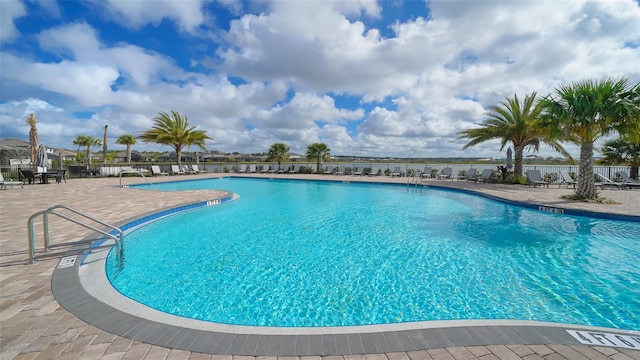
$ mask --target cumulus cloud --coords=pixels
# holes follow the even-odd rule
[[[549,2],[476,1],[472,2],[440,1],[424,3],[424,12],[399,19],[388,18],[388,9],[396,4],[366,0],[350,1],[272,1],[243,3],[235,0],[221,0],[214,6],[203,1],[178,2],[173,0],[78,3],[78,5],[106,11],[109,26],[121,26],[120,31],[137,37],[166,20],[176,24],[178,42],[169,44],[176,52],[148,48],[126,38],[113,39],[96,18],[70,19],[34,30],[16,26],[30,9],[18,1],[1,1],[3,51],[0,55],[3,133],[23,131],[23,113],[40,102],[61,110],[36,109],[40,114],[97,137],[107,123],[113,136],[147,129],[159,110],[177,110],[187,115],[193,124],[205,130],[217,140],[208,146],[228,152],[264,152],[273,142],[285,142],[296,152],[303,153],[307,145],[318,140],[327,143],[334,153],[379,156],[460,156],[472,154],[461,149],[466,142],[456,137],[459,131],[477,126],[484,120],[486,108],[516,94],[520,97],[535,91],[544,96],[557,86],[570,81],[623,75],[640,82],[640,6],[634,0]],[[67,130],[50,125],[41,135],[60,138],[59,142],[69,144]],[[4,45],[26,30],[34,49]],[[498,142],[490,142],[474,147],[473,154],[498,155]],[[15,118],[19,112],[20,122],[7,120]]]
[[[4,0],[0,2],[0,41],[10,41],[14,40],[19,36],[19,32],[14,23],[15,19],[25,16],[27,13],[25,6],[20,0]]]
[[[150,23],[157,27],[163,19],[170,19],[176,22],[182,31],[193,32],[204,22],[204,16],[202,12],[203,1],[199,0],[179,1],[164,0],[144,1],[133,1],[109,0],[100,3],[109,14],[112,21],[116,22],[125,27],[134,28],[139,28]]]

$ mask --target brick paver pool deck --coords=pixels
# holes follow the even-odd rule
[[[158,192],[150,195],[150,191],[118,188],[119,178],[98,178],[94,179],[74,179],[62,184],[32,185],[0,191],[0,359],[158,359],[275,360],[277,352],[257,351],[262,340],[259,334],[222,335],[211,354],[180,350],[185,341],[175,348],[155,345],[114,334],[86,322],[63,308],[54,297],[51,288],[52,276],[60,258],[47,259],[29,265],[27,246],[27,219],[36,212],[58,204],[68,205],[108,223],[119,224],[142,214],[221,196],[221,191],[184,191],[179,194]],[[580,329],[574,326],[554,327],[517,325],[481,326],[456,322],[450,326],[381,332],[376,335],[298,335],[307,348],[279,358],[289,360],[314,360],[322,358],[327,360],[484,359],[640,359],[640,351],[618,347],[590,346],[559,339],[566,335],[565,329]],[[464,188],[503,198],[559,208],[627,215],[640,216],[640,190],[604,190],[603,195],[619,203],[611,205],[578,203],[560,199],[561,194],[569,194],[573,190],[552,186],[548,188],[533,188],[522,186],[426,180],[427,184]],[[83,239],[90,231],[62,221],[51,219],[52,243]],[[298,175],[267,175],[273,177],[407,183],[407,178]],[[218,176],[222,174],[201,175],[154,178],[153,182]],[[271,344],[278,344],[280,351],[288,345],[285,337],[267,335]],[[191,344],[202,342],[204,334],[184,332],[178,334],[186,339],[195,334]],[[42,248],[41,225],[36,221],[37,246]],[[77,295],[69,295],[65,301],[77,302],[83,295],[81,288]],[[144,182],[142,178],[125,178],[124,184]],[[117,322],[125,314],[114,310],[113,318]],[[248,356],[247,347],[262,356]],[[256,341],[256,347],[247,345]]]

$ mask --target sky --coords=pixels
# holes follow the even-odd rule
[[[109,149],[125,149],[114,141],[123,134],[137,135],[150,128],[159,112],[177,111],[187,116],[191,124],[215,139],[206,143],[207,150],[248,153],[265,153],[273,142],[286,143],[294,153],[304,154],[308,145],[318,141],[327,144],[332,154],[380,157],[505,157],[497,140],[462,150],[467,140],[458,138],[458,133],[484,122],[488,108],[516,95],[521,98],[534,92],[543,97],[561,85],[580,80],[626,77],[633,83],[640,81],[640,3],[636,0],[583,1],[579,0],[458,0],[448,1],[288,0],[284,1],[188,0],[104,0],[100,1],[0,0],[0,138],[28,139],[29,126],[25,122],[30,112],[36,114],[40,142],[50,147],[76,150],[73,141],[79,134],[102,138],[104,125],[108,125]],[[170,147],[139,142],[132,149],[140,151],[170,151]],[[541,147],[540,156],[559,156],[548,147]],[[580,150],[569,144],[567,150],[577,159]]]

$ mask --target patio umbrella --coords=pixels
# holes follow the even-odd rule
[[[511,169],[513,167],[512,160],[512,152],[511,148],[508,148],[507,153],[506,165],[507,169]]]
[[[36,164],[35,164],[37,168],[40,167],[46,168],[48,165],[48,158],[45,145],[40,144],[37,151],[36,160]]]

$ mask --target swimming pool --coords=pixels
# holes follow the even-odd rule
[[[126,236],[126,264],[120,271],[110,258],[107,265],[108,277],[116,289],[128,297],[159,310],[181,316],[227,324],[273,326],[339,326],[453,319],[528,319],[630,329],[640,329],[639,246],[637,238],[639,223],[550,214],[518,207],[461,192],[431,188],[422,190],[391,185],[226,178],[153,185],[155,190],[224,189],[239,193],[241,199],[224,205],[193,210],[155,221]]]

